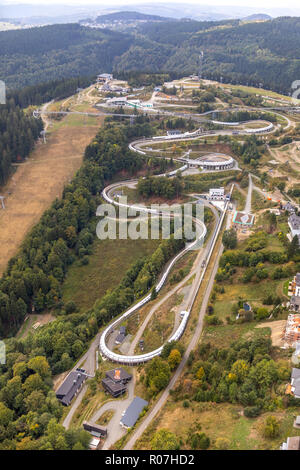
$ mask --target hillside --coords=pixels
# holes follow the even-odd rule
[[[144,14],[139,12],[133,11],[119,11],[121,12],[117,12],[104,15],[98,16],[95,21],[97,23],[116,21],[127,21],[134,20],[155,21],[165,21],[167,18],[161,16],[155,15]]]
[[[265,14],[255,14],[242,18],[243,21],[265,21],[270,20],[273,18],[269,15]]]
[[[106,71],[128,71],[175,72],[181,74],[189,74],[197,72],[199,63],[199,52],[204,51],[203,77],[219,80],[221,75],[225,82],[242,83],[257,86],[261,82],[264,87],[288,94],[292,82],[300,77],[300,63],[298,55],[300,44],[300,18],[283,17],[272,20],[255,22],[242,22],[238,20],[201,22],[192,20],[169,21],[146,21],[135,25],[133,33],[114,31],[107,29],[83,27],[77,24],[56,25],[17,31],[0,32],[0,75],[6,82],[8,87],[15,88],[64,77],[87,76]],[[132,12],[124,12],[120,15],[130,16]]]
[[[9,88],[18,88],[47,81],[77,76],[88,76],[105,71],[111,71],[116,57],[126,52],[134,41],[133,36],[108,30],[84,28],[77,24],[68,24],[66,25],[57,25],[13,31],[0,32],[0,55],[1,59],[0,74]]]
[[[243,23],[236,20],[217,22],[180,21],[176,25],[176,29],[169,23],[146,24],[140,32],[143,32],[145,40],[156,43],[154,50],[149,43],[140,41],[131,46],[130,50],[123,55],[116,65],[118,70],[127,69],[148,69],[172,71],[179,71],[183,74],[196,73],[198,66],[199,51],[204,51],[204,57],[203,76],[207,78],[218,79],[222,76],[224,81],[238,82],[257,86],[261,81],[266,88],[289,93],[292,82],[300,75],[300,63],[297,52],[300,45],[300,19],[286,17],[264,22]],[[169,50],[169,55],[163,54],[165,50]],[[162,52],[157,54],[162,48]]]

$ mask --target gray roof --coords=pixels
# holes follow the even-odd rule
[[[296,305],[300,306],[300,296],[291,296],[291,297],[290,301],[291,305]]]
[[[132,377],[126,370],[121,367],[118,368],[114,369],[113,369],[106,372],[106,377],[115,382],[115,383],[122,382],[128,382]],[[120,379],[117,379],[116,376],[116,371],[119,371]]]
[[[287,440],[287,450],[300,450],[300,436],[294,436],[292,437],[288,437]]]
[[[300,378],[300,369],[296,368],[292,368],[291,378],[294,379]]]
[[[128,428],[130,428],[134,426],[143,410],[148,404],[148,402],[139,397],[135,397],[131,404],[130,404],[121,420],[121,423]]]
[[[294,393],[295,396],[298,397],[300,396],[300,378],[296,378],[296,380],[295,378],[292,386],[295,388]]]
[[[295,211],[295,207],[288,201],[283,207],[284,210],[291,211]]]
[[[167,133],[167,135],[177,135],[181,134],[181,131],[179,130],[168,130]]]
[[[296,284],[297,286],[300,285],[300,273],[297,273],[296,276]]]
[[[126,385],[122,382],[115,382],[109,378],[105,377],[107,378],[102,379],[102,384],[106,390],[107,390],[112,394],[120,394],[125,392],[126,390]]]
[[[125,338],[125,334],[121,333],[116,337],[115,342],[116,344],[120,344],[123,343],[123,342]]]
[[[56,395],[61,401],[64,405],[69,405],[76,393],[80,388],[87,377],[87,374],[83,373],[79,371],[72,371],[66,378],[62,384],[56,392]]]
[[[300,229],[300,217],[295,214],[292,214],[288,219],[288,221],[290,224],[292,228],[292,229],[296,230]]]

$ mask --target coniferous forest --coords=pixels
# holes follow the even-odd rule
[[[56,25],[13,31],[0,32],[0,76],[11,90],[55,80],[81,76],[90,76],[103,72],[117,72],[132,71],[180,73],[184,75],[198,72],[200,51],[204,52],[203,74],[205,78],[218,79],[222,76],[223,82],[241,83],[257,86],[261,83],[266,88],[285,93],[290,92],[292,82],[300,78],[300,61],[298,53],[300,45],[300,19],[296,17],[282,17],[262,22],[242,22],[238,20],[216,21],[189,21],[185,20],[150,22],[138,26],[135,33],[123,33],[106,29],[93,29],[74,24]]]
[[[31,116],[24,113],[20,107],[15,105],[14,100],[10,100],[6,105],[0,105],[0,186],[4,184],[11,173],[13,163],[21,162],[28,156],[34,145],[34,143],[39,136],[43,128],[43,124],[40,119],[36,119]]]

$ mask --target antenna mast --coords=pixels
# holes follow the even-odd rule
[[[204,51],[200,51],[199,60],[199,64],[198,79],[200,80],[202,79],[203,65]]]

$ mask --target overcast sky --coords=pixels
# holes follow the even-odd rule
[[[202,5],[200,4],[209,5],[218,5],[223,6],[230,5],[250,7],[266,9],[281,8],[295,8],[299,9],[299,0],[285,0],[284,2],[281,0],[264,0],[266,1],[258,0],[186,0],[186,2],[183,0],[151,0],[151,3],[184,3]],[[95,5],[100,8],[103,6],[106,7],[110,7],[114,5],[127,5],[149,3],[149,0],[131,0],[133,1],[125,0],[82,0],[2,0],[1,4],[11,4],[11,5],[20,3],[29,4],[54,4],[52,3],[61,4],[80,5],[84,6],[89,5]]]

